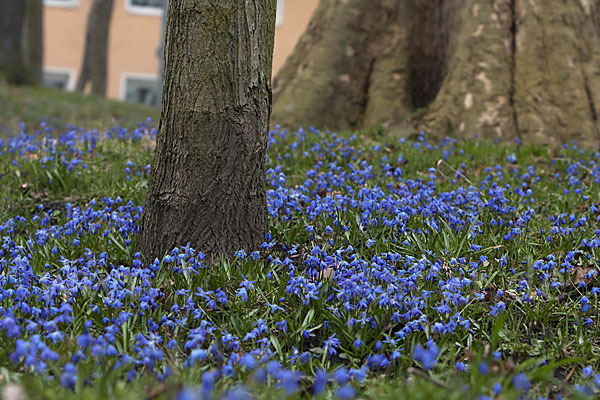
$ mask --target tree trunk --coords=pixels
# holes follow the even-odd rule
[[[164,69],[164,50],[165,46],[166,24],[167,17],[168,11],[168,0],[163,0],[163,12],[161,24],[160,42],[160,46],[158,50],[159,64],[159,69],[158,74],[157,85],[156,89],[158,94],[155,98],[155,104],[152,105],[158,109],[161,107],[162,87],[163,82],[162,78]]]
[[[95,0],[89,13],[86,34],[86,39],[83,59],[76,87],[79,92],[83,92],[90,81],[91,83],[91,93],[105,97],[106,93],[108,60],[108,45],[110,26],[114,0]]]
[[[422,129],[438,136],[448,135],[470,137],[476,133],[489,138],[507,140],[514,138],[553,145],[573,139],[590,144],[600,142],[600,126],[597,109],[600,98],[600,0],[495,0],[484,2],[473,0],[322,0],[294,51],[274,81],[273,122],[292,127],[302,124],[313,124],[321,128],[356,129],[382,125],[402,135]]]
[[[411,107],[409,95],[404,89],[409,73],[406,60],[408,54],[394,50],[405,46],[409,39],[402,27],[405,23],[406,2],[394,0],[377,0],[375,6],[372,1],[358,0],[322,0],[314,14],[305,33],[301,37],[294,51],[273,81],[274,102],[272,121],[295,124],[308,123],[323,127],[332,127],[344,129],[354,129],[367,124],[378,123],[408,113]],[[390,86],[388,79],[399,83]]]
[[[8,83],[15,84],[36,84],[41,82],[43,49],[42,24],[42,0],[25,0],[21,1],[0,1],[0,75],[4,76]]]
[[[263,242],[267,226],[265,163],[268,123],[271,106],[270,82],[275,22],[275,0],[237,1],[180,0],[169,3],[165,49],[165,64],[161,118],[147,196],[140,228],[140,250],[149,259],[159,258],[176,246],[190,244],[203,253],[231,255],[239,249],[254,250]]]

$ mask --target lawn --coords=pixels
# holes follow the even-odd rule
[[[30,129],[39,129],[39,124],[43,122],[60,132],[67,130],[71,125],[93,129],[110,129],[117,125],[127,128],[135,128],[138,122],[150,117],[158,119],[159,111],[143,105],[109,100],[96,96],[87,96],[74,92],[65,92],[45,87],[8,86],[0,80],[0,138],[20,134],[20,123],[24,122]]]
[[[555,153],[535,145],[499,144],[479,139],[460,141],[418,135],[414,140],[394,139],[386,144],[373,132],[335,133],[306,129],[288,131],[276,129],[269,134],[267,183],[270,232],[258,252],[238,252],[234,260],[209,260],[189,246],[177,248],[160,260],[145,260],[136,250],[138,223],[142,210],[155,134],[151,119],[134,127],[105,130],[75,128],[26,125],[20,135],[0,141],[0,235],[0,384],[16,383],[33,398],[176,398],[226,398],[231,399],[292,397],[405,399],[524,398],[594,398],[600,392],[598,323],[599,178],[599,153],[569,144]]]

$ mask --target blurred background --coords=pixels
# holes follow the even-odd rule
[[[109,18],[105,94],[108,98],[157,106],[160,100],[158,93],[160,89],[158,80],[161,67],[165,0],[115,0],[104,3],[112,8]],[[92,13],[100,11],[93,9],[94,0],[43,0],[43,56],[42,81],[44,85],[68,91],[75,90],[82,68],[86,43],[86,32],[90,23],[95,23]],[[277,0],[277,15],[273,70],[274,76],[293,49],[299,37],[304,31],[312,13],[316,7],[318,0]],[[83,93],[91,91],[90,84],[83,88]]]

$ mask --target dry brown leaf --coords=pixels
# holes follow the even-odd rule
[[[320,279],[326,279],[330,281],[332,281],[334,276],[335,271],[333,267],[329,267],[319,272],[318,277]]]
[[[587,278],[585,276],[592,271],[596,272],[593,274],[594,278],[597,274],[597,272],[594,267],[591,266],[585,267],[580,266],[575,268],[574,281],[574,285],[577,286],[582,282],[585,282],[586,286],[586,287],[592,284],[594,279]]]

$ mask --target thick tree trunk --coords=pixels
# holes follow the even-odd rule
[[[83,59],[76,87],[78,91],[83,92],[87,84],[91,82],[91,93],[102,96],[106,96],[108,57],[108,45],[110,26],[114,0],[95,0],[89,13],[86,34],[86,39]]]
[[[410,94],[403,90],[411,72],[407,69],[408,54],[395,49],[406,47],[409,37],[401,27],[406,24],[406,2],[395,0],[322,0],[294,51],[273,81],[274,104],[272,121],[295,124],[308,123],[321,127],[348,128],[352,129],[367,124],[380,123],[408,113],[411,107]],[[397,83],[390,85],[389,78]]]
[[[157,136],[155,158],[152,164],[149,188],[140,227],[140,249],[147,258],[161,257],[175,246],[189,244],[205,253],[230,255],[240,249],[250,250],[258,248],[263,241],[267,226],[265,159],[271,96],[270,82],[275,22],[275,0],[238,1],[178,0],[169,4],[167,25],[161,122]]]
[[[596,145],[600,140],[600,123],[598,119],[600,92],[600,0],[495,0],[483,2],[478,0],[322,0],[299,44],[274,81],[273,121],[290,127],[307,124],[334,129],[354,129],[381,125],[401,134],[422,129],[439,136],[448,135],[470,137],[475,133],[490,138],[506,140],[517,137],[527,141],[554,145],[573,139]]]
[[[0,73],[10,84],[36,84],[41,81],[43,48],[42,39],[42,0],[24,0],[20,1],[0,1]]]

